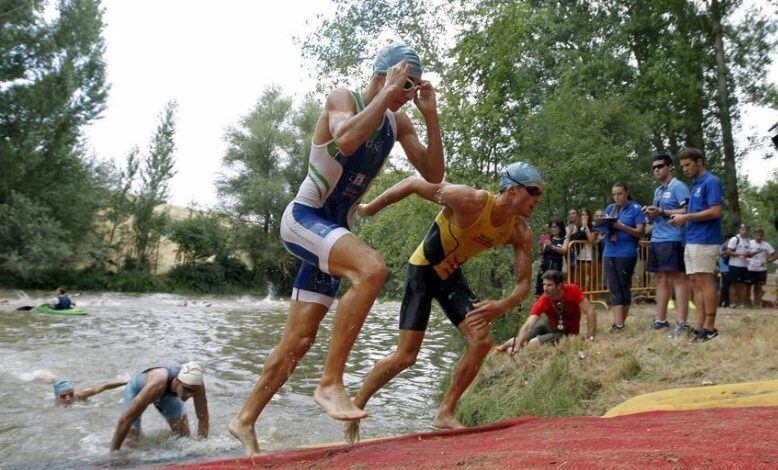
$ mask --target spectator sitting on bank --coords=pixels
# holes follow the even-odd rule
[[[733,308],[745,307],[748,300],[748,266],[751,253],[750,241],[748,237],[749,231],[749,225],[745,224],[741,224],[737,235],[729,239],[727,246],[727,251],[729,255],[730,291],[730,301]]]
[[[778,255],[774,249],[769,243],[764,241],[764,230],[758,227],[754,232],[754,238],[751,242],[749,263],[748,266],[748,274],[750,283],[753,287],[753,308],[761,308],[764,294],[763,286],[766,284],[767,274],[767,263],[777,259]]]
[[[613,324],[611,328],[611,332],[617,332],[623,329],[628,315],[631,302],[631,291],[632,279],[638,255],[638,242],[643,235],[646,220],[643,214],[641,205],[633,202],[625,183],[615,183],[612,188],[612,196],[614,203],[609,205],[604,211],[612,222],[609,233],[605,240],[603,258],[605,276],[610,294],[610,305],[613,311]]]
[[[581,314],[587,315],[587,337],[590,341],[594,341],[596,334],[596,315],[591,305],[577,285],[563,282],[563,276],[561,272],[554,270],[550,270],[542,275],[542,282],[544,294],[532,305],[529,317],[521,328],[517,338],[508,340],[499,347],[499,351],[507,351],[512,354],[520,347],[526,345],[533,347],[547,343],[556,343],[565,335],[579,335]]]
[[[543,289],[542,274],[550,270],[562,271],[563,261],[564,256],[567,252],[568,247],[563,221],[554,221],[549,224],[551,231],[550,237],[545,237],[541,236],[540,245],[542,256],[541,263],[536,280],[536,285],[535,294],[539,296],[543,294]]]
[[[75,307],[75,302],[67,295],[66,291],[63,287],[59,287],[54,293],[58,296],[47,301],[46,305],[50,307],[55,310],[66,310]]]

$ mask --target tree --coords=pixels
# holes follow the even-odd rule
[[[170,239],[178,245],[178,253],[184,263],[190,263],[203,262],[209,258],[225,255],[227,251],[227,238],[226,233],[219,218],[214,215],[197,214],[186,219],[172,223],[170,229]]]
[[[151,267],[150,258],[150,251],[167,225],[167,215],[165,211],[155,213],[155,208],[166,202],[169,195],[169,181],[175,173],[174,169],[175,133],[175,117],[176,103],[171,101],[165,107],[159,118],[159,123],[150,143],[148,152],[143,161],[140,171],[141,185],[133,203],[133,222],[132,226],[133,246],[133,256],[132,261],[135,267],[148,271]]]
[[[264,91],[254,109],[228,130],[226,137],[228,148],[223,160],[225,172],[218,182],[219,195],[226,212],[234,215],[233,225],[238,240],[236,245],[248,254],[255,272],[261,273],[267,281],[289,285],[298,262],[287,253],[279,238],[280,220],[286,206],[293,197],[306,173],[311,140],[316,120],[321,113],[321,107],[310,98],[305,100],[298,109],[294,109],[291,98],[283,96],[279,88],[271,87]]]
[[[95,212],[103,202],[101,187],[103,183],[100,168],[86,153],[80,143],[82,129],[98,117],[103,109],[108,90],[104,75],[104,53],[102,12],[98,0],[63,0],[57,3],[52,14],[43,14],[49,3],[42,0],[9,0],[0,3],[0,169],[0,205],[8,214],[23,209],[31,209],[30,215],[45,217],[40,221],[24,221],[30,224],[40,223],[58,229],[39,233],[33,238],[13,238],[15,245],[0,245],[0,253],[28,253],[36,250],[33,245],[62,248],[56,258],[61,264],[68,261],[64,255],[74,251],[63,249],[63,241],[69,246],[75,246],[90,233]],[[50,264],[42,262],[48,257],[31,256],[26,260],[25,271],[43,269]]]

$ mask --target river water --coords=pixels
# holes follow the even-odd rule
[[[145,466],[163,463],[208,460],[242,456],[242,449],[225,428],[250,391],[270,350],[277,343],[284,326],[288,301],[248,297],[188,297],[187,307],[179,294],[152,294],[84,293],[76,298],[79,306],[88,309],[91,315],[80,317],[62,317],[14,310],[17,306],[39,304],[46,298],[43,292],[0,291],[0,329],[0,468],[64,468],[103,465]],[[143,415],[143,438],[132,446],[126,444],[120,452],[111,455],[107,450],[120,413],[123,388],[111,390],[69,407],[57,406],[53,398],[51,378],[68,378],[76,388],[95,385],[118,376],[127,378],[148,367],[192,361],[198,361],[205,367],[211,435],[207,440],[175,439],[160,414],[151,406]],[[397,377],[368,404],[369,418],[362,422],[362,437],[374,437],[430,430],[440,383],[458,356],[451,348],[454,329],[442,315],[434,313],[417,365]],[[324,321],[316,342],[291,378],[262,413],[256,427],[261,449],[271,451],[323,443],[342,442],[343,425],[327,417],[312,400],[329,339],[332,313]],[[347,364],[346,386],[352,396],[374,363],[392,350],[396,343],[399,303],[385,302],[374,305]],[[194,434],[197,425],[191,399],[185,405]]]

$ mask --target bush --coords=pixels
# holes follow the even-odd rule
[[[188,263],[175,266],[168,274],[168,277],[176,287],[205,293],[210,292],[215,292],[223,290],[225,286],[225,273],[224,269],[220,264],[214,263]]]

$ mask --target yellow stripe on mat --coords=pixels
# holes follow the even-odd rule
[[[603,417],[613,417],[651,411],[668,410],[685,410],[715,408],[755,407],[778,406],[778,380],[765,381],[698,387],[672,389],[640,395],[625,401],[608,411]]]

